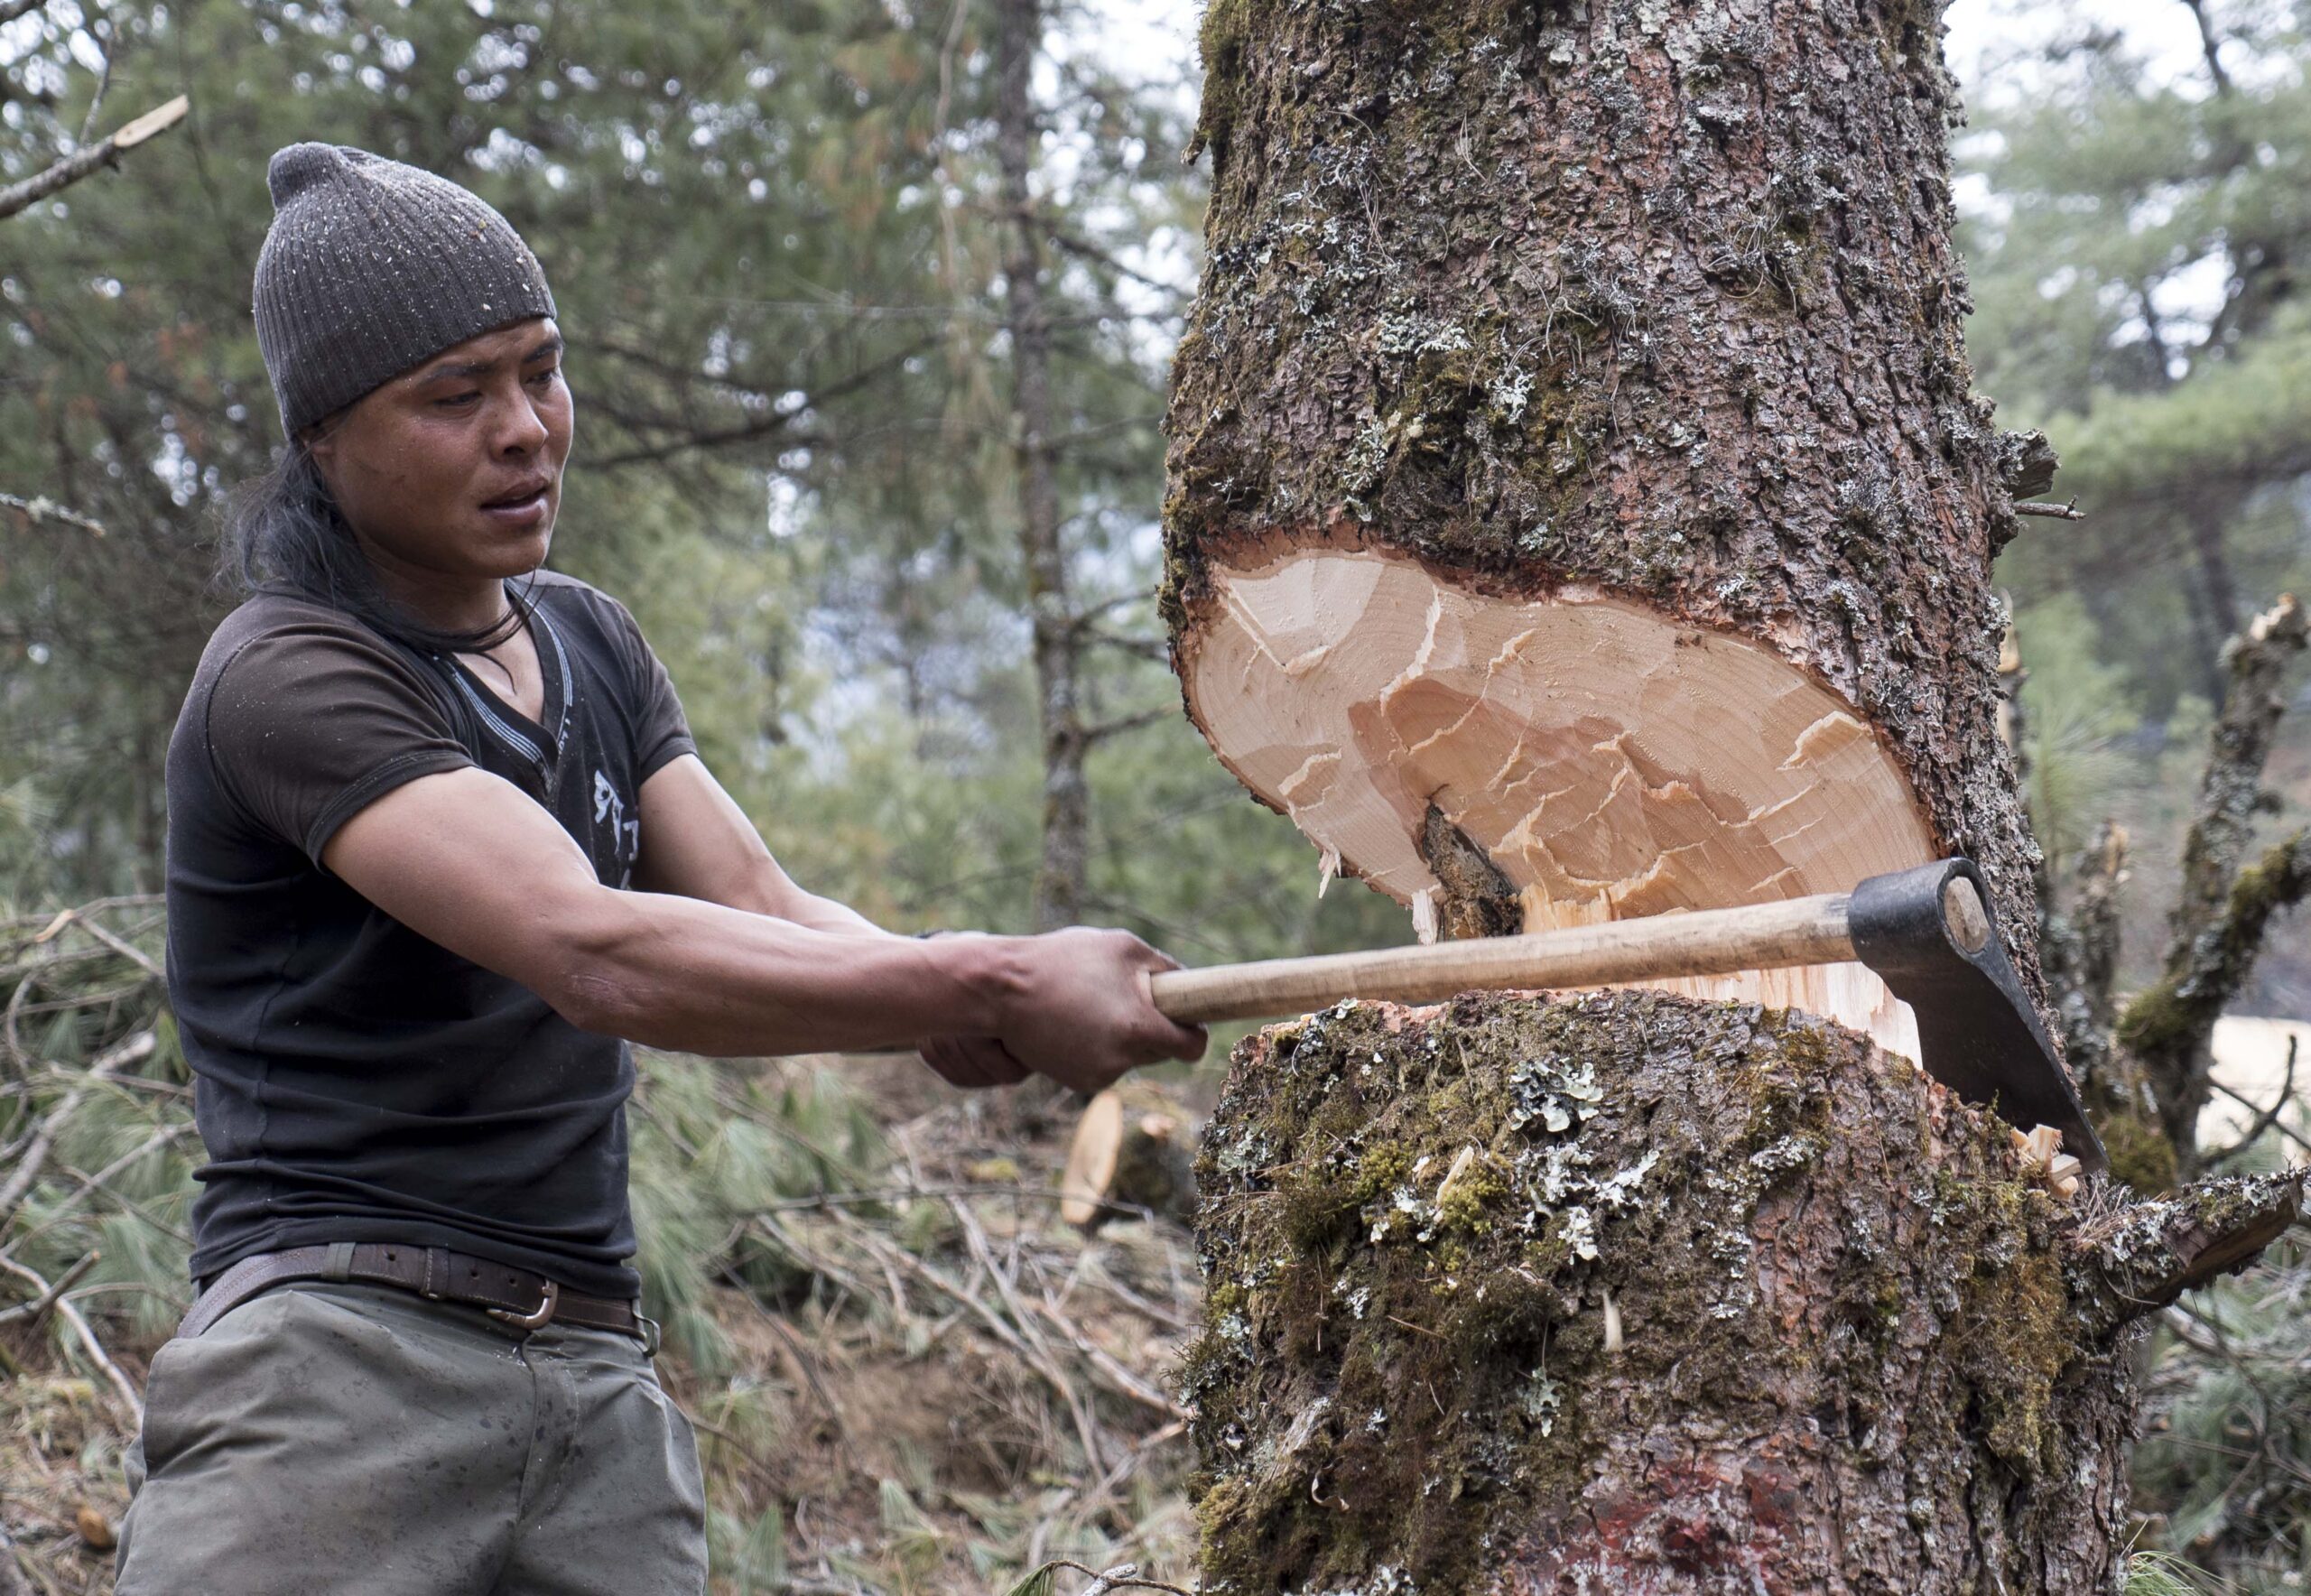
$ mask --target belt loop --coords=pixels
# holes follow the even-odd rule
[[[329,1243],[321,1277],[329,1281],[342,1283],[350,1280],[356,1244],[349,1242]]]

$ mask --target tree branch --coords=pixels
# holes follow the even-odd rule
[[[150,1056],[158,1044],[154,1033],[147,1029],[107,1053],[92,1065],[84,1080],[45,1116],[40,1128],[14,1171],[0,1187],[0,1229],[4,1228],[41,1174],[53,1148],[57,1137],[89,1090],[123,1070]]]
[[[1176,709],[1164,708],[1141,711],[1085,727],[1081,734],[1086,747],[1169,719],[1176,714]]]
[[[2279,1174],[2209,1180],[2162,1198],[2128,1205],[2079,1233],[2069,1275],[2073,1299],[2095,1333],[2105,1335],[2172,1302],[2184,1292],[2247,1265],[2300,1216],[2302,1173]]]
[[[122,153],[170,127],[185,116],[189,108],[189,97],[181,95],[129,123],[101,142],[66,155],[43,171],[0,191],[0,219],[11,216],[104,168],[115,165]]]
[[[2286,702],[2279,691],[2283,675],[2306,643],[2306,616],[2289,595],[2232,641],[2223,654],[2228,684],[2183,857],[2183,881],[2158,981],[2130,1002],[2117,1026],[2117,1040],[2146,1067],[2167,1130],[2179,1155],[2188,1159],[2196,1117],[2206,1098],[2207,1042],[2215,1020],[2251,970],[2271,914],[2297,903],[2311,886],[2311,838],[2303,833],[2272,849],[2251,870],[2241,868],[2263,799],[2260,779]]]
[[[39,495],[28,499],[14,495],[0,492],[0,507],[15,511],[34,522],[53,521],[73,525],[99,537],[106,535],[106,528],[96,520]]]
[[[2149,1073],[2162,1118],[2179,1155],[2188,1155],[2195,1122],[2208,1092],[2209,1042],[2215,1022],[2251,970],[2271,917],[2311,894],[2311,832],[2298,832],[2235,877],[2223,916],[2184,947],[2165,978],[2132,999],[2120,1021],[2116,1039],[2141,1062]]]
[[[0,25],[4,25],[48,4],[50,0],[0,0]]]
[[[2298,1050],[2297,1036],[2290,1034],[2282,1084],[2269,1107],[2260,1111],[2250,1125],[2231,1146],[2206,1156],[2204,1162],[2210,1166],[2219,1165],[2241,1155],[2265,1134],[2276,1127],[2279,1116],[2292,1102]]]

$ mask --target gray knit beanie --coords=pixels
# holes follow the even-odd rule
[[[498,212],[463,187],[419,169],[349,147],[304,142],[280,150],[270,162],[267,181],[276,211],[257,263],[253,300],[259,345],[289,437],[444,349],[517,321],[557,313],[542,269],[527,246]]]

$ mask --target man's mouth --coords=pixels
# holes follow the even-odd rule
[[[491,512],[517,514],[543,506],[552,486],[549,480],[541,479],[526,485],[514,492],[482,503],[481,508]]]

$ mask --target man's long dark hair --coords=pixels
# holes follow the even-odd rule
[[[226,508],[220,575],[244,595],[282,591],[345,611],[388,637],[425,654],[482,652],[503,642],[521,627],[534,579],[518,589],[508,582],[509,614],[489,627],[471,632],[445,631],[427,626],[385,593],[304,443],[292,442],[269,470],[235,491]]]

